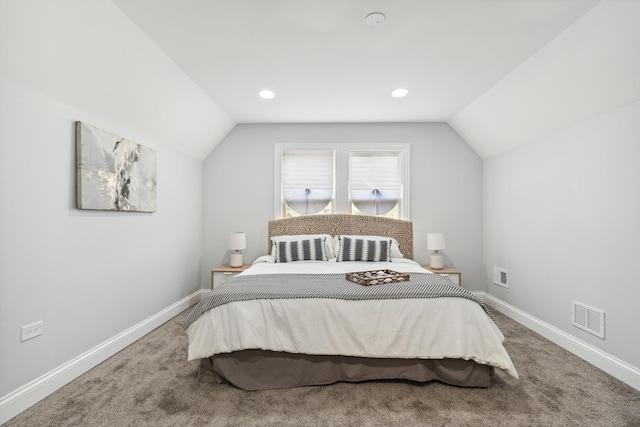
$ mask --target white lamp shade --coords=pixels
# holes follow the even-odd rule
[[[232,232],[229,238],[229,243],[228,248],[231,250],[241,250],[246,248],[246,234],[243,232]]]
[[[428,250],[437,250],[446,249],[446,244],[444,234],[440,233],[429,233],[427,236],[427,242]]]

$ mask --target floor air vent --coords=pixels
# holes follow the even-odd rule
[[[572,321],[573,325],[603,339],[605,338],[604,334],[605,330],[605,315],[604,311],[590,307],[580,303],[573,301],[573,310],[572,308],[573,315],[573,319]]]
[[[493,277],[493,283],[500,286],[507,288],[509,287],[508,284],[508,274],[507,270],[500,268],[494,266]]]

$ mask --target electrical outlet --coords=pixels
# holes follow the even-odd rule
[[[43,333],[43,321],[38,321],[40,322],[33,323],[29,325],[23,326],[21,329],[21,341],[25,341],[38,336]]]

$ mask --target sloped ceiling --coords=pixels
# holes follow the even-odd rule
[[[638,99],[639,13],[639,0],[608,0],[601,2],[586,0],[339,0],[267,0],[203,1],[143,0],[114,0],[127,15],[213,99],[239,123],[378,122],[446,121],[450,123],[483,158],[542,136],[557,129]],[[365,15],[379,11],[387,17],[383,25],[366,25]],[[409,95],[401,99],[390,98],[390,92],[399,86],[409,89]],[[277,97],[267,102],[256,95],[263,88],[273,90]]]
[[[236,122],[169,58],[117,7],[109,1],[95,0],[0,0],[0,76],[20,84],[99,118],[106,123],[117,123],[120,130],[134,132],[197,159],[203,160],[216,144],[234,128]]]
[[[483,157],[488,157],[505,151],[520,144],[535,141],[551,133],[640,100],[640,1],[615,1],[603,1],[594,8],[453,117],[448,121],[466,141]]]
[[[488,157],[589,118],[640,99],[640,0],[223,0],[74,0],[40,1],[0,0],[0,74],[68,103],[94,113],[154,131],[172,147],[202,160],[237,123],[448,122],[481,157]],[[387,21],[379,25],[366,25],[365,16],[372,12],[384,12]],[[404,99],[391,98],[391,90],[402,87],[410,91]],[[277,93],[273,100],[263,100],[256,95],[264,88]]]

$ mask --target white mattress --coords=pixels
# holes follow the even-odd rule
[[[241,301],[220,306],[207,312],[187,328],[189,340],[188,360],[196,360],[218,354],[247,349],[255,349],[321,355],[340,355],[382,358],[422,358],[427,359],[460,358],[496,367],[518,379],[518,374],[502,343],[504,336],[478,303],[462,298],[428,298],[421,299],[349,301],[326,299],[300,299]],[[391,263],[335,262],[257,263],[241,274],[343,273],[376,269],[390,269],[401,272],[426,272],[416,262],[405,260]],[[219,286],[233,286],[228,282]]]

